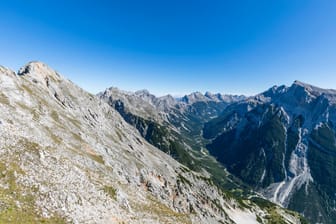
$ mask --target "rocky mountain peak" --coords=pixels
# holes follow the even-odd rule
[[[275,85],[266,91],[256,96],[255,98],[262,99],[263,102],[268,102],[269,100],[276,101],[286,102],[287,104],[295,106],[296,105],[300,105],[311,102],[318,97],[323,94],[336,94],[335,90],[330,90],[322,89],[306,83],[296,80],[290,87],[283,85],[279,86]]]
[[[291,99],[300,104],[305,103],[309,103],[317,99],[324,98],[322,99],[326,99],[331,103],[335,103],[336,101],[336,90],[330,89],[323,89],[303,82],[297,81],[295,81],[289,88],[288,86],[287,94],[286,94],[288,99],[292,98]]]
[[[288,87],[287,87],[284,85],[279,86],[275,85],[273,86],[261,94],[257,95],[258,96],[268,97],[272,98],[282,94],[283,93],[287,91]]]
[[[316,92],[322,92],[323,90],[319,88],[303,82],[296,80],[295,80],[291,86],[288,88],[297,89],[302,89],[306,91],[307,92],[311,92],[309,93]]]
[[[47,65],[42,62],[36,61],[32,61],[34,62],[30,62],[24,66],[19,69],[18,74],[20,76],[25,76],[31,79],[32,79],[32,81],[36,83],[37,82],[49,84],[49,81],[53,81],[56,82],[61,80],[62,78],[56,71],[52,69]]]
[[[292,85],[303,86],[303,87],[306,86],[312,86],[309,84],[305,83],[298,80],[295,80]]]
[[[303,89],[309,94],[311,94],[315,96],[316,97],[322,95],[322,94],[327,95],[336,95],[336,90],[330,89],[323,89],[306,83],[299,81],[294,81],[294,82],[290,88],[296,89],[299,88]]]

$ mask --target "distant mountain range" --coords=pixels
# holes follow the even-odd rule
[[[131,93],[110,87],[95,96],[83,90],[41,62],[30,62],[16,73],[0,65],[0,223],[307,223],[300,213],[311,223],[335,223],[335,172],[336,156],[335,123],[336,114],[335,107],[336,91],[322,89],[296,81],[291,87],[276,86],[258,95],[250,97],[195,92],[180,98],[169,96],[157,97],[144,90]]]

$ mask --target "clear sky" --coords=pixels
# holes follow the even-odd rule
[[[206,91],[239,94],[255,94],[275,85],[285,84],[289,85],[295,80],[299,80],[323,87],[336,89],[336,0],[330,0],[203,0],[84,0],[80,1],[2,0],[0,6],[0,63],[15,70],[30,61],[35,60],[43,61],[85,89],[93,93],[99,92],[110,86],[115,86],[127,90],[147,89],[157,95],[169,93],[179,95],[197,90],[202,92]]]

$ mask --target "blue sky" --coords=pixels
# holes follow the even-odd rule
[[[298,0],[276,0],[272,1],[242,0],[229,1],[223,0],[161,0],[149,0],[71,1],[5,0],[0,3],[0,63],[15,70],[30,61],[35,60],[43,61],[85,89],[93,93],[99,92],[110,86],[115,86],[127,90],[147,89],[157,95],[171,94],[179,95],[198,90],[202,92],[206,91],[239,94],[255,94],[275,85],[285,84],[289,85],[296,79],[326,88],[336,88],[336,1]]]

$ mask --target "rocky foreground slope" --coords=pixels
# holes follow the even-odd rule
[[[81,89],[41,62],[32,62],[22,68],[17,74],[4,67],[0,67],[0,223],[7,223],[215,223],[266,223],[271,222],[300,223],[300,217],[295,213],[286,210],[257,198],[238,201],[215,186],[207,176],[190,170],[150,144],[112,108],[105,102]],[[253,201],[259,201],[258,205]]]

